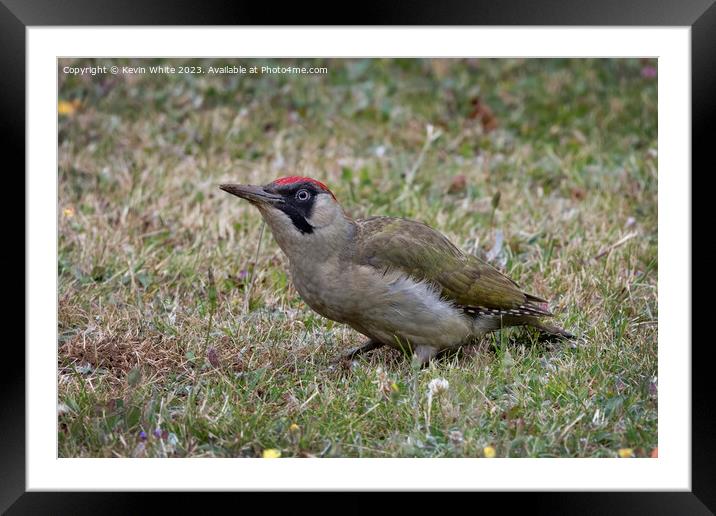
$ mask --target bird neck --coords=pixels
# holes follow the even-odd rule
[[[356,229],[356,223],[341,210],[328,224],[314,226],[310,233],[301,233],[292,227],[290,231],[284,226],[272,228],[274,236],[279,246],[293,264],[299,265],[304,268],[320,264],[338,257],[350,244],[355,237]]]

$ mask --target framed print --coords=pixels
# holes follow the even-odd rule
[[[537,507],[597,507],[610,512],[709,512],[714,506],[709,388],[701,369],[709,362],[691,337],[691,172],[713,131],[713,34],[716,12],[710,2],[659,6],[639,4],[579,11],[552,4],[538,15],[518,1],[509,12],[457,5],[435,14],[421,7],[399,19],[396,11],[362,26],[246,26],[256,15],[154,5],[146,9],[58,8],[52,4],[6,2],[1,8],[4,73],[2,91],[7,153],[25,157],[27,341],[17,378],[8,375],[3,417],[3,507],[20,514],[84,498],[63,491],[207,491],[303,490],[580,491],[563,495],[536,493]]]

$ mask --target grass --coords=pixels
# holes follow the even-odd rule
[[[59,62],[58,452],[61,457],[254,457],[275,449],[283,456],[416,457],[519,457],[591,457],[650,456],[657,445],[657,91],[652,60],[323,60],[308,63],[329,68],[323,75],[118,75],[72,76],[62,73],[63,65],[115,64],[129,61],[75,60]],[[292,288],[284,257],[267,230],[258,249],[262,225],[257,210],[216,188],[222,182],[262,183],[295,173],[325,180],[353,217],[383,214],[421,219],[441,231],[465,251],[484,254],[530,292],[550,298],[560,324],[582,337],[576,343],[543,343],[529,330],[513,329],[491,334],[481,345],[417,371],[394,350],[384,348],[338,368],[329,364],[340,352],[363,341],[362,335],[311,312]],[[427,396],[429,381],[447,379],[450,387]],[[172,61],[176,65],[237,64],[224,61]]]

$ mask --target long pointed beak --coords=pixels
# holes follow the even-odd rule
[[[236,184],[221,184],[219,188],[231,194],[247,200],[253,203],[274,204],[283,203],[284,199],[279,195],[268,192],[261,186]]]

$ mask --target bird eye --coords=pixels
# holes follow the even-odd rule
[[[304,189],[300,190],[296,193],[296,198],[301,201],[307,201],[310,196],[310,194],[307,190]]]

